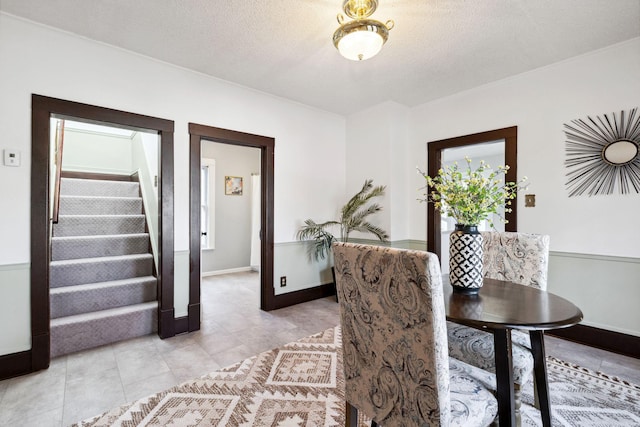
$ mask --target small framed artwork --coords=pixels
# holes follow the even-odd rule
[[[243,178],[241,177],[229,176],[225,176],[225,195],[243,195]]]

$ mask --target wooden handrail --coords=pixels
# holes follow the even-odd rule
[[[55,163],[56,169],[53,199],[53,214],[52,219],[53,223],[58,223],[61,176],[64,133],[64,120],[58,120],[56,125],[55,144]]]

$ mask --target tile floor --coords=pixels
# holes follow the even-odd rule
[[[202,286],[202,303],[203,317],[200,331],[163,340],[152,335],[53,359],[48,370],[0,382],[0,426],[64,426],[101,413],[114,407],[162,390],[264,351],[315,333],[338,324],[338,306],[333,297],[326,298],[270,312],[259,311],[259,286],[257,273],[240,273],[204,278]],[[604,371],[640,385],[640,360],[622,356],[547,336],[547,354],[591,369]]]

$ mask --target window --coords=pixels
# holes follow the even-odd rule
[[[201,249],[215,249],[215,159],[203,158],[201,162]]]

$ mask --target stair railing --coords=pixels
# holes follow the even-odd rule
[[[58,223],[61,176],[62,164],[63,145],[64,137],[64,120],[58,120],[56,125],[55,142],[55,158],[54,162],[55,168],[55,176],[53,200],[53,208],[52,219],[53,223]]]

